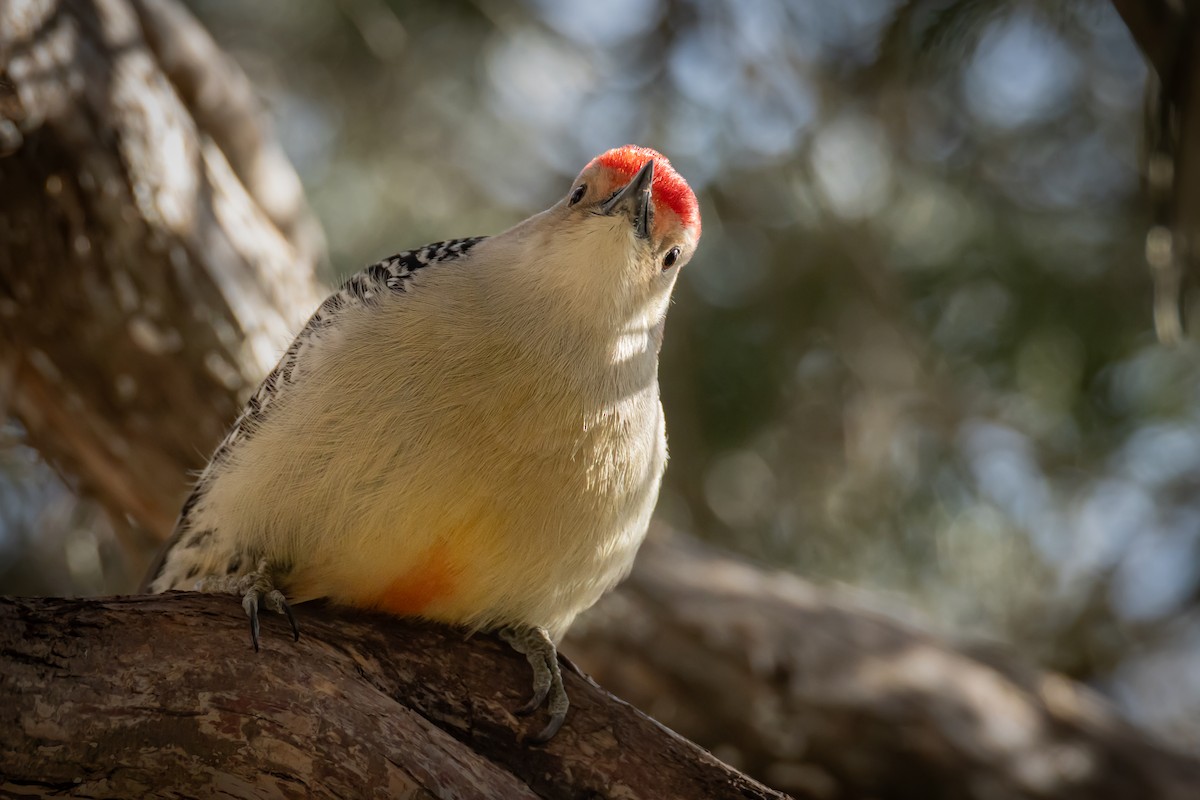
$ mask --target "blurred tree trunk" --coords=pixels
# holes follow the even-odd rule
[[[187,480],[320,295],[313,271],[322,250],[294,174],[275,146],[244,77],[188,14],[170,0],[3,0],[0,14],[0,393],[43,455],[121,520],[131,519],[157,539],[167,535]],[[291,777],[361,773],[374,784],[394,776],[416,796],[463,796],[485,772],[499,796],[523,796],[513,776],[542,797],[591,786],[600,796],[619,796],[622,786],[595,787],[610,756],[702,777],[759,797],[762,791],[732,777],[576,679],[567,735],[543,751],[513,745],[519,727],[506,715],[527,680],[517,660],[479,639],[466,645],[447,632],[324,609],[303,610],[304,640],[275,642],[257,661],[246,651],[239,607],[227,598],[166,597],[152,600],[9,602],[0,619],[0,708],[5,709],[0,776],[47,790],[93,794],[123,766],[147,740],[155,742],[149,762],[175,763],[211,733],[205,774],[235,795],[304,793]],[[630,580],[583,620],[566,643],[608,686],[729,760],[798,797],[1192,798],[1200,766],[1139,737],[1079,687],[1052,676],[995,668],[783,576],[748,566],[662,531],[647,546]],[[129,725],[97,747],[106,709],[118,709]],[[170,772],[136,772],[159,791]],[[383,756],[363,755],[362,725]],[[436,768],[441,783],[403,782]],[[305,771],[313,757],[329,772]],[[471,749],[495,763],[471,761]],[[315,724],[318,736],[294,734]]]
[[[0,7],[0,152],[0,279],[0,321],[7,400],[39,450],[86,492],[105,503],[118,521],[128,516],[159,538],[172,526],[191,470],[199,467],[240,406],[240,397],[257,383],[320,297],[313,271],[321,246],[295,174],[266,130],[244,77],[189,15],[170,2],[7,0]]]
[[[1168,0],[1112,0],[1114,5],[1153,70],[1147,93],[1143,161],[1143,174],[1154,217],[1144,248],[1155,286],[1154,315],[1158,336],[1163,343],[1177,344],[1184,335],[1183,305],[1191,311],[1196,302],[1194,286],[1200,260],[1200,10],[1195,2],[1172,2]]]

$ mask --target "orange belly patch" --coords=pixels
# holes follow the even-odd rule
[[[452,557],[448,545],[440,544],[431,548],[407,571],[389,584],[377,601],[376,607],[384,611],[398,615],[417,615],[428,610],[433,604],[450,599],[454,593],[460,569]]]

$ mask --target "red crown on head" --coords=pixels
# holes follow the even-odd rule
[[[654,149],[633,145],[626,145],[606,152],[596,157],[589,166],[598,163],[622,175],[628,181],[652,158],[655,162],[652,197],[672,210],[680,219],[684,226],[695,230],[695,236],[699,238],[701,226],[698,202],[694,193],[686,181],[671,165],[668,159]]]

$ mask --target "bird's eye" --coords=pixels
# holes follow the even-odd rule
[[[581,184],[573,190],[570,196],[568,205],[572,206],[580,202],[586,193],[587,189],[587,184]]]
[[[677,262],[681,252],[679,247],[674,247],[666,253],[663,260],[663,269],[666,270],[672,267]]]

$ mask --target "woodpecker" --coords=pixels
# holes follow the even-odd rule
[[[495,632],[526,657],[533,671],[533,698],[521,711],[530,714],[547,703],[550,721],[534,739],[545,742],[560,729],[569,707],[555,648],[574,618],[628,573],[655,505],[668,453],[657,375],[665,316],[676,277],[697,246],[702,228],[696,196],[664,156],[648,148],[630,145],[603,153],[588,163],[559,202],[498,235],[440,242],[392,256],[355,274],[319,307],[250,400],[199,478],[145,586],[149,591],[194,590],[232,593],[243,598],[255,651],[259,648],[259,605],[286,615],[299,638],[290,604],[316,599]]]

